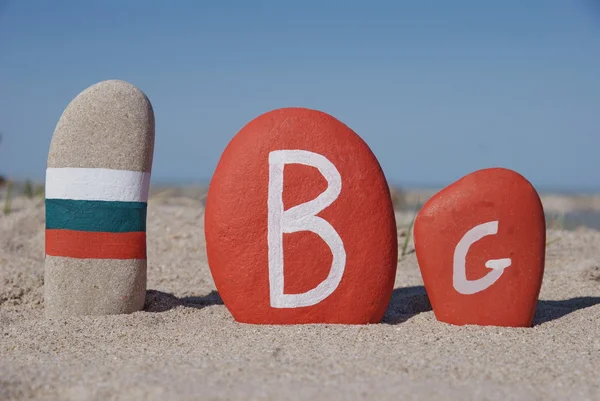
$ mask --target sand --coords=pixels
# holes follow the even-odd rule
[[[0,217],[0,400],[222,400],[320,399],[467,400],[600,400],[600,232],[587,229],[572,231],[549,231],[546,269],[534,328],[460,327],[437,322],[423,289],[414,251],[399,260],[395,291],[383,323],[365,326],[316,325],[296,326],[256,326],[236,323],[220,300],[209,273],[204,247],[202,202],[193,199],[163,197],[149,203],[149,226],[148,289],[145,310],[128,315],[44,319],[43,306],[44,200],[15,199],[13,214]],[[401,227],[411,216],[398,214]]]

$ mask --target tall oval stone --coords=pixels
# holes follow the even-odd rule
[[[415,220],[414,235],[416,254],[428,296],[437,319],[443,322],[459,325],[468,324],[524,327],[532,325],[543,277],[545,256],[545,221],[543,208],[536,190],[523,176],[511,170],[500,168],[490,168],[471,173],[434,195],[423,207]]]
[[[57,124],[50,146],[46,176],[46,248],[45,271],[45,307],[47,316],[114,314],[134,312],[143,308],[146,286],[146,210],[154,147],[154,113],[150,102],[144,93],[130,83],[117,80],[99,82],[81,92],[66,108]]]
[[[387,183],[376,158],[362,139],[348,127],[331,116],[319,111],[302,108],[282,108],[263,114],[246,125],[231,141],[223,153],[211,181],[206,202],[205,227],[208,261],[217,288],[225,304],[238,322],[262,324],[333,323],[362,324],[378,322],[382,318],[392,293],[397,261],[397,238],[394,212]]]

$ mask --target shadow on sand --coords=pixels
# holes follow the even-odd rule
[[[394,325],[403,323],[420,313],[431,311],[432,309],[424,286],[413,286],[394,289],[388,308],[381,323]],[[172,294],[154,290],[147,290],[144,311],[151,312],[164,312],[180,306],[201,309],[205,307],[216,305],[223,305],[223,301],[217,291],[211,291],[208,295],[185,297],[179,298]],[[533,324],[534,326],[558,319],[578,310],[600,304],[600,297],[578,297],[565,300],[539,300],[537,306],[536,313]]]
[[[382,323],[391,324],[399,324],[404,322],[416,315],[423,312],[427,312],[432,310],[427,294],[423,286],[414,286],[394,289],[392,297]],[[578,310],[600,304],[600,297],[578,297],[565,300],[539,300],[537,304],[536,313],[533,324],[534,326],[558,319]]]
[[[204,296],[195,296],[179,298],[172,294],[154,290],[148,290],[146,293],[144,311],[151,312],[164,312],[179,306],[201,309],[205,307],[216,305],[224,305],[217,291],[212,291],[208,294]]]
[[[382,320],[382,323],[389,324],[399,324],[408,320],[419,313],[431,311],[432,308],[425,290],[424,286],[414,286],[408,287],[397,288],[393,290],[392,296],[386,312]]]
[[[533,325],[536,326],[562,317],[578,310],[600,304],[600,297],[578,297],[570,299],[554,301],[556,300],[542,300],[538,301],[536,313]]]

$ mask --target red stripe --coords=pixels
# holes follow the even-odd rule
[[[46,254],[52,256],[57,256],[84,259],[146,259],[146,232],[140,232],[110,233],[108,232],[91,232],[60,229],[48,229],[46,232]]]

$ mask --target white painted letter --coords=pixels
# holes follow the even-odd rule
[[[268,260],[270,291],[270,305],[275,308],[294,308],[315,305],[333,293],[339,284],[345,269],[346,254],[342,240],[337,232],[330,223],[316,215],[334,202],[341,192],[341,177],[335,166],[326,158],[319,154],[303,150],[279,150],[270,152],[269,157],[268,218]],[[331,268],[327,278],[316,287],[304,293],[298,294],[284,294],[284,276],[283,233],[292,233],[300,231],[310,231],[320,236],[329,247],[333,257]],[[284,211],[283,196],[284,165],[292,163],[302,164],[317,168],[327,181],[328,185],[326,190],[313,200],[296,206]]]
[[[478,280],[467,280],[466,275],[466,256],[471,245],[487,235],[495,235],[498,231],[498,221],[492,221],[487,223],[481,224],[476,226],[467,232],[458,243],[455,249],[453,267],[453,286],[459,293],[467,295],[476,293],[486,289],[497,281],[503,273],[505,268],[511,266],[511,258],[506,258],[486,261],[485,266],[493,270]]]

